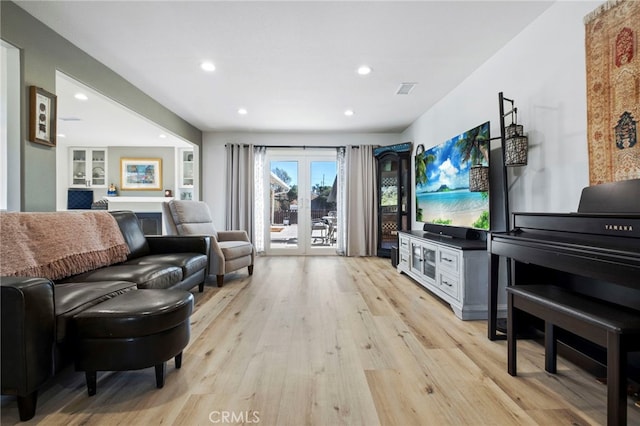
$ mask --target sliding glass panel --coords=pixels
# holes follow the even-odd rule
[[[274,160],[270,162],[270,200],[269,204],[270,226],[270,249],[298,250],[299,246],[298,235],[298,186],[299,166],[298,161],[288,161]]]
[[[336,179],[336,161],[316,161],[312,160],[310,163],[310,201],[311,207],[308,212],[311,225],[311,233],[310,248],[329,247],[335,247],[336,243],[337,220],[336,197],[337,184]]]

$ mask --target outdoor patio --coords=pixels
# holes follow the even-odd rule
[[[270,239],[271,243],[271,248],[293,248],[297,247],[298,241],[298,225],[296,224],[285,225],[279,224],[271,225]],[[334,236],[330,235],[328,227],[323,229],[313,229],[311,235],[311,247],[336,247],[336,241]]]

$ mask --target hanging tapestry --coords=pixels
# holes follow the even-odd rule
[[[640,29],[640,2],[632,0],[613,0],[604,4],[585,17],[586,78],[587,88],[587,132],[589,156],[589,176],[591,185],[609,182],[640,178],[640,145],[638,138],[640,123],[640,59],[638,49],[638,44]]]

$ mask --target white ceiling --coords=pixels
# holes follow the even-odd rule
[[[400,132],[456,86],[553,3],[545,1],[245,1],[43,1],[17,1],[18,5],[190,123],[204,131]],[[395,95],[402,82],[418,82],[416,88],[408,95]],[[198,67],[203,60],[213,60],[217,70],[207,74]],[[367,63],[374,71],[368,76],[358,76],[356,68]],[[350,108],[356,112],[352,117],[345,116],[344,111]],[[249,113],[241,117],[237,112],[241,106]],[[56,90],[59,97],[65,96],[59,86]]]

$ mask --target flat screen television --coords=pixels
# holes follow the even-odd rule
[[[416,221],[451,226],[489,230],[489,192],[470,192],[469,187],[469,173],[471,166],[479,165],[489,167],[490,123],[486,122],[427,150],[417,151],[415,161],[416,193]]]

